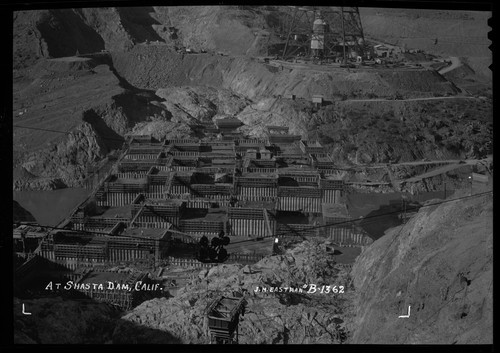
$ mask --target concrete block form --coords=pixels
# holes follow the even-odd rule
[[[327,225],[346,217],[331,214],[334,207],[324,205],[340,205],[338,211],[342,208],[345,183],[339,179],[332,160],[317,141],[309,141],[290,135],[288,127],[267,126],[268,138],[248,138],[244,139],[200,141],[195,139],[175,139],[159,142],[149,137],[133,136],[125,158],[118,163],[115,173],[105,179],[93,197],[100,214],[92,214],[80,208],[71,216],[68,231],[74,232],[64,237],[60,236],[42,243],[40,253],[43,257],[72,269],[83,266],[91,267],[107,263],[153,257],[156,262],[168,255],[168,246],[160,245],[159,239],[172,239],[173,232],[191,235],[190,242],[203,235],[215,236],[222,231],[231,236],[254,237],[271,237],[278,233],[299,237],[306,235],[325,236],[346,244],[365,244],[370,241],[362,232],[348,227],[335,227],[322,231],[312,228],[319,224]],[[95,231],[94,235],[73,233],[79,231]]]

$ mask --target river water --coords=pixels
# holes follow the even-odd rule
[[[85,200],[89,193],[89,190],[82,188],[68,188],[59,190],[47,191],[13,191],[13,199],[17,201],[20,205],[32,214],[39,223],[43,225],[54,226],[70,215],[70,212],[79,204]],[[431,199],[440,199],[444,198],[444,192],[430,192],[414,195],[403,193],[395,193],[354,193],[346,195],[346,201],[349,212],[352,218],[356,219],[362,217],[388,213],[401,209],[403,194],[410,200],[421,202]],[[364,227],[374,239],[380,237],[384,230],[390,227],[397,225],[398,220],[397,215],[370,218],[370,222],[366,221]],[[448,195],[451,195],[452,191],[448,191]]]
[[[50,190],[24,191],[13,191],[13,199],[18,202],[21,206],[32,214],[40,225],[55,226],[65,218],[68,217],[74,208],[86,199],[90,191],[83,188],[66,188],[68,189]]]
[[[397,212],[404,210],[403,195],[406,199],[406,206],[410,201],[421,203],[425,201],[433,199],[445,199],[444,191],[436,191],[434,192],[427,192],[414,195],[407,193],[400,193],[396,192],[390,193],[353,193],[346,195],[346,202],[350,215],[353,219],[366,218],[360,221],[359,225],[375,240],[384,235],[385,230],[401,224]],[[451,196],[454,190],[448,190],[446,196]]]

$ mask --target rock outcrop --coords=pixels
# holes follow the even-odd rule
[[[492,316],[492,275],[493,202],[491,194],[462,199],[457,199],[468,195],[465,191],[456,193],[452,198],[457,200],[434,206],[424,207],[405,225],[387,231],[385,235],[366,248],[357,259],[352,271],[356,296],[355,304],[356,312],[352,323],[353,333],[351,343],[390,344],[491,344],[493,339]],[[410,317],[401,319],[397,316],[407,314],[410,305]]]
[[[235,291],[245,294],[248,302],[247,310],[239,325],[239,342],[244,344],[271,343],[286,343],[290,344],[311,343],[339,343],[345,341],[349,334],[337,317],[349,316],[351,292],[349,278],[345,270],[338,268],[334,265],[331,249],[324,242],[306,241],[283,255],[266,258],[252,266],[230,265],[220,265],[209,270],[203,270],[187,286],[180,290],[174,298],[167,299],[163,298],[144,302],[122,318],[115,331],[113,341],[123,343],[136,342],[134,338],[128,336],[126,327],[132,323],[143,326],[155,331],[167,332],[178,338],[184,343],[207,343],[209,339],[204,321],[205,317],[204,310],[209,303],[221,295],[231,296]],[[307,284],[344,286],[344,294],[320,293],[318,288],[317,293],[307,294]],[[302,289],[304,293],[254,293],[256,286],[270,288],[281,287]],[[172,339],[167,338],[163,343],[174,343]],[[142,336],[146,343],[151,338]]]

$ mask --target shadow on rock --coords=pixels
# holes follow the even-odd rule
[[[113,343],[116,344],[182,344],[182,341],[168,332],[151,328],[126,320],[119,319],[113,335]]]

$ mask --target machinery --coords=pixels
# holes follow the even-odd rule
[[[224,262],[229,256],[224,246],[227,246],[230,242],[230,238],[221,231],[219,235],[211,239],[210,244],[206,236],[201,237],[196,254],[197,259],[202,262]]]
[[[240,316],[244,316],[247,303],[243,297],[229,297],[221,296],[213,301],[207,309],[207,318],[210,337],[210,343],[223,344],[238,344],[238,328]]]
[[[365,49],[364,36],[358,8],[354,7],[338,7],[288,6],[284,9],[279,8],[281,25],[275,29],[280,37],[286,40],[280,59],[285,60],[296,57],[302,57],[314,59],[333,60],[347,62],[348,57],[364,56]]]

